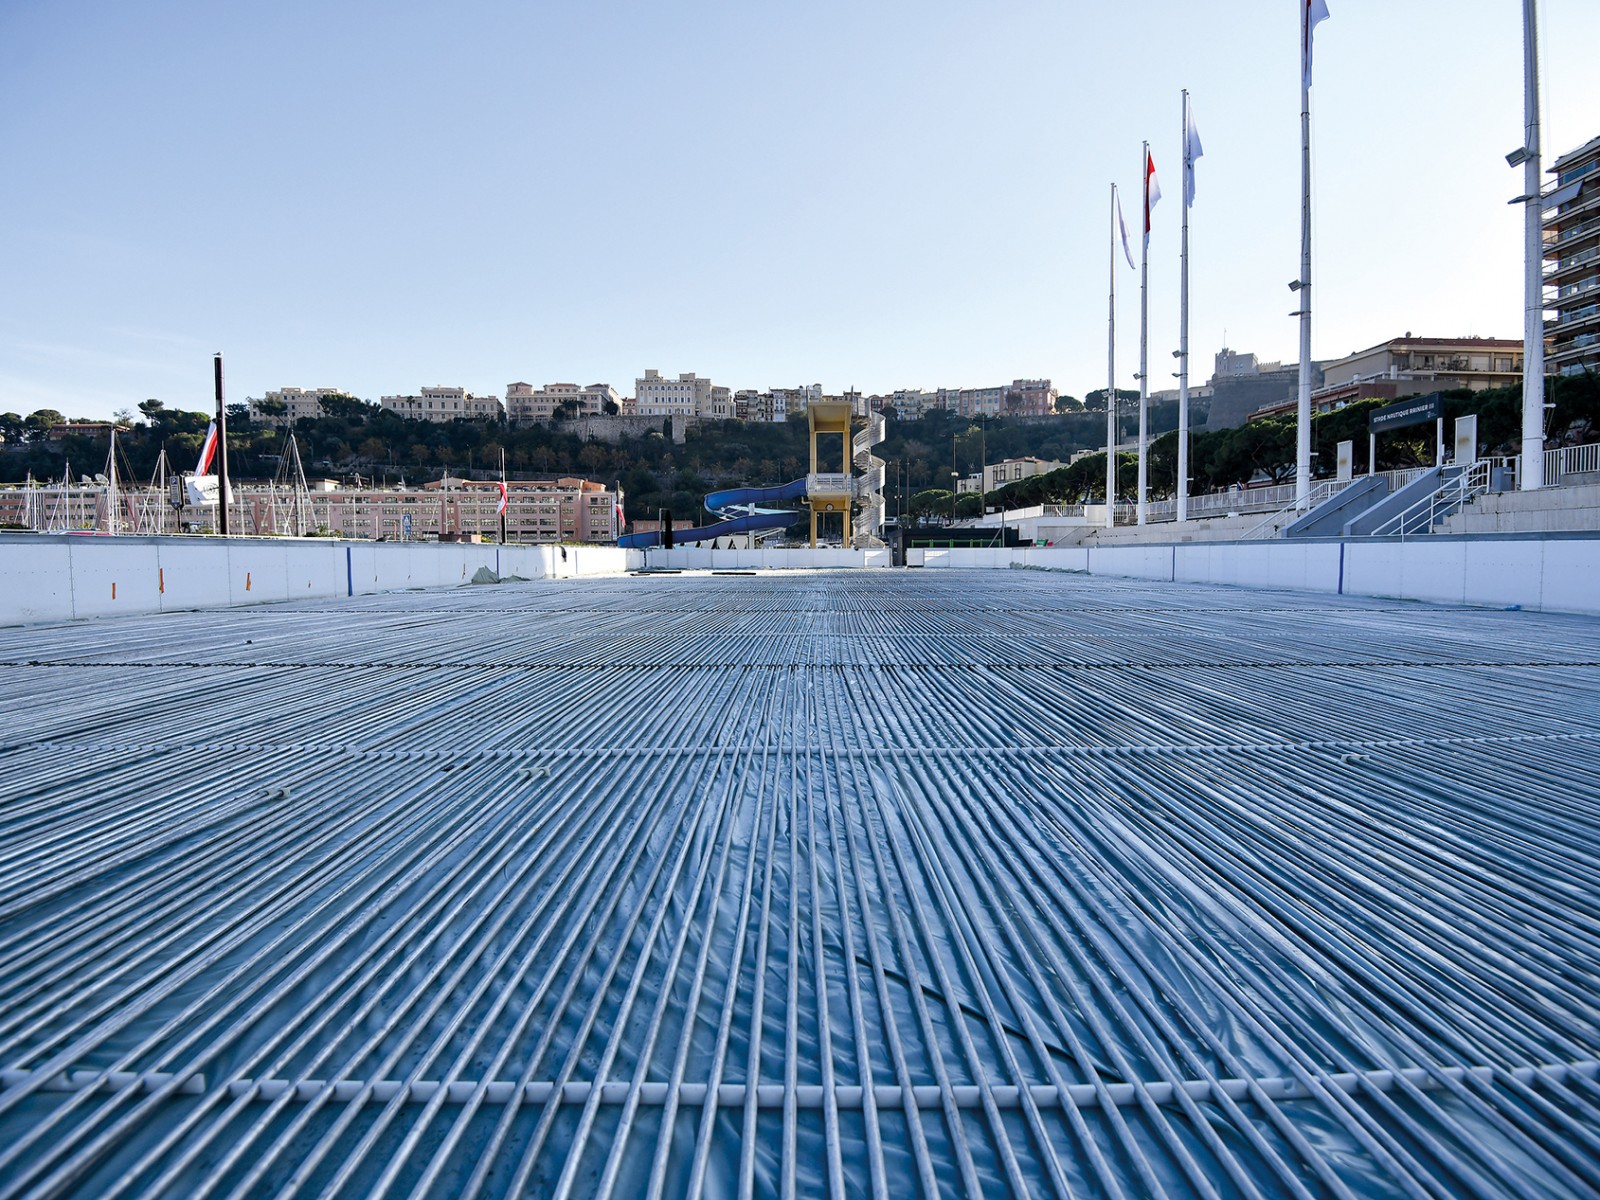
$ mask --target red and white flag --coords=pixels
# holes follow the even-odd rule
[[[1147,240],[1151,231],[1151,211],[1159,201],[1161,197],[1161,191],[1153,163],[1153,157],[1147,150],[1147,158],[1145,170],[1144,234]]]
[[[1303,46],[1303,73],[1304,87],[1309,88],[1312,84],[1313,36],[1315,26],[1330,15],[1324,0],[1303,0],[1304,5],[1302,34]]]
[[[216,452],[218,440],[216,421],[211,421],[201,448],[199,459],[194,474],[200,477],[208,474]]]
[[[508,506],[508,491],[505,483],[502,481],[496,484],[499,491],[499,499],[497,509],[497,515],[504,515]]]

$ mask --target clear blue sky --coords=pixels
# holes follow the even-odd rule
[[[626,393],[645,367],[703,373],[737,388],[820,382],[829,390],[982,385],[1043,374],[1074,395],[1104,384],[1108,184],[1116,179],[1136,220],[1140,141],[1149,138],[1166,197],[1156,211],[1150,277],[1152,375],[1169,370],[1177,342],[1180,88],[1191,89],[1205,146],[1192,231],[1192,347],[1199,381],[1220,345],[1292,361],[1298,341],[1287,282],[1298,274],[1298,9],[1295,0],[1102,4],[951,0],[360,3],[7,0],[0,4],[0,410],[102,417],[149,397],[196,410],[210,406],[210,353],[226,352],[230,401],[285,385],[341,387],[369,399],[443,383],[501,396],[508,381],[610,382]],[[1328,0],[1333,17],[1318,30],[1315,98],[1316,357],[1335,357],[1399,334],[1521,336],[1520,176],[1502,158],[1522,140],[1520,3]],[[1600,3],[1544,0],[1541,8],[1546,162],[1600,133]],[[1119,384],[1131,387],[1137,352],[1137,273],[1119,275]]]

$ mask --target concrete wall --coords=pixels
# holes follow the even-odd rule
[[[695,546],[685,546],[664,550],[659,548],[627,551],[630,569],[666,569],[677,570],[832,569],[874,567],[892,566],[892,553],[889,549],[873,550],[796,548],[792,549],[739,549],[717,550]]]
[[[1017,565],[1111,576],[1331,593],[1374,597],[1600,615],[1600,535],[1565,537],[1520,536],[1457,538],[1439,536],[1410,540],[1199,543],[1182,545],[930,550],[910,551],[908,565],[932,568],[1002,568]]]
[[[1600,483],[1579,483],[1527,492],[1492,493],[1478,497],[1468,506],[1446,518],[1439,532],[1455,534],[1530,532],[1575,532],[1600,530]]]
[[[303,598],[339,598],[393,590],[455,586],[470,582],[482,567],[497,575],[539,579],[622,573],[626,568],[626,552],[610,547],[567,547],[547,546],[501,546],[489,544],[385,543],[316,539],[246,539],[48,535],[0,535],[0,624],[271,603]]]

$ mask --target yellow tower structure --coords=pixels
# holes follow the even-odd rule
[[[850,463],[851,443],[850,432],[851,406],[848,402],[827,401],[809,404],[808,409],[810,436],[810,470],[807,482],[807,500],[810,507],[810,546],[817,547],[819,515],[838,513],[842,516],[842,546],[852,545],[851,510],[854,489]],[[829,444],[824,451],[822,443],[836,435],[839,443],[838,456],[834,461]]]

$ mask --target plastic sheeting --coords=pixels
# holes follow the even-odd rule
[[[1600,795],[1600,627],[1592,620],[1033,575],[856,573],[558,583],[0,632],[0,672],[11,698],[0,767],[0,1195],[364,1195],[1591,1195],[1600,1185]]]

